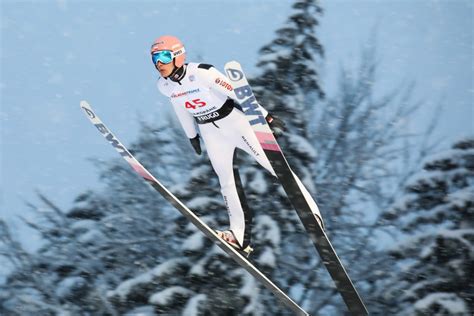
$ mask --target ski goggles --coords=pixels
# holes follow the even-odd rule
[[[158,51],[152,54],[152,61],[155,66],[158,62],[160,62],[164,64],[168,64],[172,62],[174,58],[184,53],[184,48],[181,48],[181,49],[175,52],[173,52],[168,50]]]

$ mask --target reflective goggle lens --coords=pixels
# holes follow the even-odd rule
[[[158,61],[164,64],[168,64],[172,62],[173,58],[173,55],[171,51],[159,51],[153,54],[152,55],[152,60],[154,64],[155,65],[156,65]]]

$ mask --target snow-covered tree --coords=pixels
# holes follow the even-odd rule
[[[293,118],[290,123],[302,133],[306,132],[306,127],[311,119],[311,115],[301,115],[302,111],[313,105],[317,99],[323,99],[325,95],[321,86],[320,79],[318,72],[320,60],[324,55],[324,50],[316,34],[316,29],[319,24],[318,18],[322,15],[323,11],[318,0],[298,0],[292,5],[293,11],[284,26],[278,29],[274,40],[260,49],[260,55],[257,64],[259,71],[258,75],[251,79],[250,82],[257,98],[262,105],[274,115],[282,115]]]
[[[452,148],[434,155],[424,163],[423,170],[411,178],[405,189],[404,194],[390,210],[385,214],[384,219],[402,232],[398,244],[389,253],[397,260],[389,280],[383,284],[382,303],[381,309],[395,315],[472,315],[474,311],[474,286],[472,280],[474,270],[474,138],[467,138],[454,144]]]
[[[257,65],[261,71],[260,75],[251,81],[259,100],[264,100],[267,96],[276,101],[279,97],[295,96],[299,91],[315,93],[320,97],[324,98],[324,93],[319,81],[317,58],[324,56],[324,50],[316,35],[316,28],[319,24],[318,19],[323,11],[318,0],[298,0],[292,5],[293,11],[284,26],[278,29],[274,40],[260,49],[260,57]],[[283,99],[278,105],[284,104]],[[268,89],[264,92],[262,86]]]

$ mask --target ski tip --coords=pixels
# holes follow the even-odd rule
[[[81,108],[89,118],[90,119],[92,120],[97,118],[95,113],[93,111],[91,107],[87,101],[83,100],[81,101],[80,102],[80,106]]]
[[[89,103],[87,101],[83,100],[81,100],[80,103],[80,107],[90,107]]]

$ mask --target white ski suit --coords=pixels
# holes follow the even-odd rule
[[[244,239],[249,241],[250,227],[246,227],[246,220],[250,215],[245,212],[242,206],[236,186],[233,170],[233,160],[235,148],[240,148],[255,158],[259,164],[269,171],[272,175],[276,175],[244,113],[239,109],[238,102],[232,87],[227,78],[215,68],[206,64],[190,63],[185,65],[184,74],[179,82],[164,78],[160,78],[157,83],[159,91],[170,99],[176,114],[188,138],[195,138],[198,132],[197,126],[207,149],[208,156],[220,182],[221,190],[228,212],[230,220],[230,227],[240,245],[244,245]],[[320,217],[320,212],[314,200],[299,179],[295,176],[298,184],[313,212]],[[262,112],[265,117],[268,112],[262,108]]]

